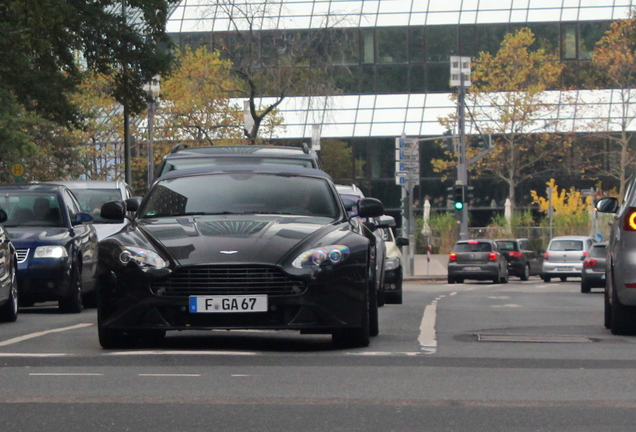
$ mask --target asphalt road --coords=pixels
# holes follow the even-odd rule
[[[60,314],[52,304],[23,309],[17,323],[0,324],[0,428],[11,431],[259,431],[632,431],[636,420],[636,337],[614,336],[602,326],[603,298],[600,290],[581,295],[578,281],[545,283],[535,277],[528,281],[497,285],[479,282],[451,285],[444,283],[410,283],[405,286],[404,305],[388,305],[380,309],[381,332],[366,349],[339,350],[333,347],[329,336],[301,335],[291,332],[186,332],[168,335],[163,345],[153,349],[109,351],[98,347],[95,310],[73,315]]]

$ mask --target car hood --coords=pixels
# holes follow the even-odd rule
[[[285,216],[229,216],[184,217],[175,219],[153,219],[140,221],[138,225],[141,232],[145,232],[147,238],[155,239],[173,259],[182,265],[194,265],[204,263],[250,263],[277,264],[293,249],[303,243],[310,247],[337,243],[345,234],[332,219],[323,218]],[[312,242],[312,238],[320,239],[320,243]]]
[[[120,231],[124,227],[126,226],[128,222],[123,223],[92,223],[95,229],[97,234],[98,241],[102,240],[107,237]]]
[[[6,227],[6,230],[10,239],[16,248],[19,249],[35,247],[41,245],[55,245],[64,244],[69,240],[70,236],[68,228],[62,227]]]

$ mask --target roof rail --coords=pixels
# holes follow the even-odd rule
[[[185,149],[189,147],[188,145],[184,143],[181,143],[176,145],[170,150],[170,154],[172,154],[176,153],[181,150]]]
[[[309,154],[310,152],[308,145],[306,143],[302,143],[302,147],[303,151],[305,154]]]

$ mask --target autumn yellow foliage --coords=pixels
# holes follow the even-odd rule
[[[590,225],[589,212],[592,205],[592,197],[584,197],[581,192],[572,187],[568,190],[564,189],[559,189],[554,179],[550,179],[546,184],[547,188],[551,188],[551,194],[552,206],[554,210],[553,219],[553,236],[564,235],[585,235],[589,233]],[[531,190],[532,204],[538,204],[540,210],[547,215],[550,202],[549,197],[540,196],[537,191]],[[549,223],[546,216],[546,220],[542,221],[542,225]]]

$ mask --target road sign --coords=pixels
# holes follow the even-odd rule
[[[11,166],[10,171],[13,177],[18,178],[23,177],[26,171],[25,166],[21,163],[15,163]]]

